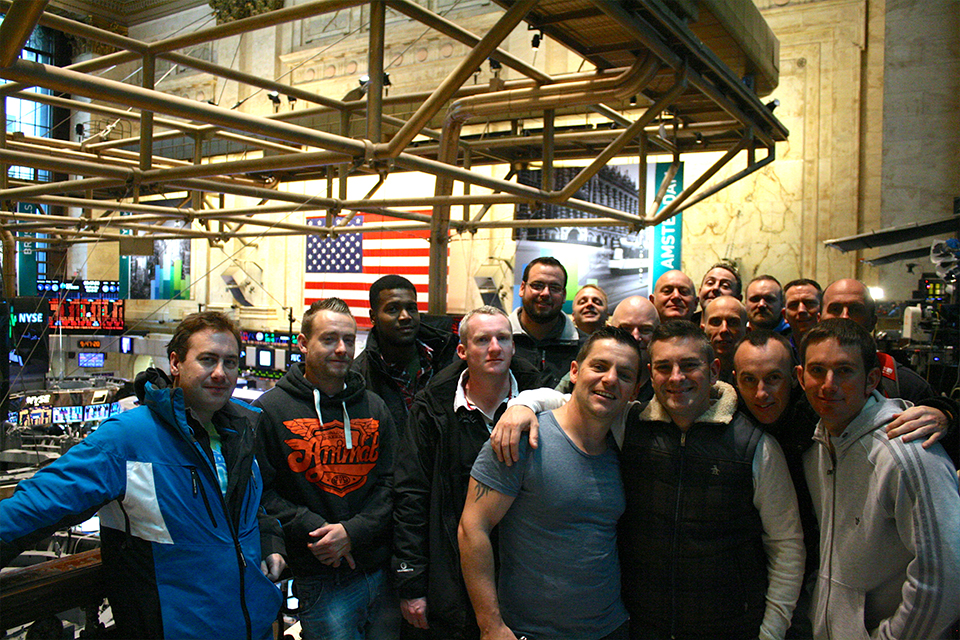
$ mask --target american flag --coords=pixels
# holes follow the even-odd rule
[[[418,292],[418,309],[426,313],[429,296],[428,267],[429,263],[429,231],[390,231],[340,234],[334,238],[321,239],[315,235],[308,236],[306,246],[305,307],[319,299],[331,297],[341,297],[349,306],[360,328],[370,329],[369,310],[369,290],[372,283],[384,275],[397,274],[411,280]],[[361,214],[352,219],[349,225],[372,224],[394,219],[372,214]],[[324,222],[324,218],[307,218],[307,224],[321,226]]]

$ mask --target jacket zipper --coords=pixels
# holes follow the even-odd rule
[[[827,447],[827,451],[830,457],[830,467],[827,471],[827,475],[830,476],[831,504],[831,528],[828,542],[827,557],[828,566],[827,571],[827,578],[826,595],[824,601],[825,612],[824,620],[830,621],[829,609],[832,592],[832,586],[833,552],[836,521],[836,474],[837,460],[835,451],[833,449],[833,443],[829,440],[830,436],[827,435],[829,447]],[[832,638],[831,629],[828,623],[825,627],[826,633],[828,638]]]
[[[237,556],[239,573],[240,601],[245,623],[247,640],[252,640],[252,623],[246,601],[245,584],[245,571],[247,564],[243,554],[237,530],[236,531],[226,504],[225,498],[221,492],[217,490],[221,506],[234,543],[235,552]],[[195,493],[199,489],[212,521],[216,525],[212,510],[201,482],[196,468],[192,466]],[[199,442],[193,439],[195,449],[204,463],[204,467],[212,476],[215,486],[219,486],[219,481]]]
[[[193,496],[197,497],[199,493],[203,501],[209,517],[214,528],[219,528],[206,493],[200,481],[199,475],[195,467],[191,467],[191,472],[193,488]]]
[[[671,599],[670,637],[675,639],[676,635],[677,614],[676,595],[676,574],[677,568],[676,564],[678,535],[678,529],[680,517],[680,511],[683,486],[683,476],[685,464],[685,444],[687,432],[681,430],[680,439],[680,448],[679,469],[674,522],[674,527],[671,558],[673,558],[671,565],[671,577],[670,581]]]

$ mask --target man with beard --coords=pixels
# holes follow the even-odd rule
[[[328,638],[395,638],[399,632],[400,612],[388,575],[392,534],[392,479],[396,440],[393,418],[381,398],[366,390],[361,376],[350,369],[356,343],[356,323],[345,302],[337,297],[314,302],[304,315],[297,343],[304,362],[292,366],[277,385],[258,399],[264,415],[257,435],[258,459],[264,470],[263,507],[281,523],[299,600],[299,615],[304,640]]]
[[[540,257],[533,260],[525,267],[519,291],[522,304],[510,316],[511,323],[517,355],[523,358],[548,375],[547,383],[554,387],[569,369],[571,363],[576,357],[581,342],[575,326],[562,311],[566,296],[567,273],[562,264],[553,257]]]
[[[404,277],[391,274],[374,281],[369,294],[372,327],[364,349],[356,358],[351,368],[361,374],[368,389],[382,398],[395,418],[398,430],[402,433],[406,423],[407,413],[415,395],[424,388],[434,374],[453,362],[456,352],[457,338],[451,333],[422,323],[417,304],[417,293],[413,284]]]
[[[582,339],[586,338],[595,331],[606,324],[608,316],[608,302],[606,292],[597,285],[588,284],[582,287],[574,296],[573,307],[573,319]]]
[[[771,275],[762,275],[751,280],[746,289],[745,301],[750,329],[767,329],[783,334],[790,330],[782,316],[783,304],[783,292],[779,281]]]
[[[658,312],[661,323],[677,319],[690,320],[696,311],[697,297],[697,292],[693,282],[687,275],[678,270],[670,270],[659,277],[655,284],[654,291],[650,295],[650,299]]]
[[[732,296],[720,296],[707,303],[702,317],[701,326],[713,346],[716,356],[720,360],[721,367],[719,376],[722,381],[732,384],[734,377],[734,354],[737,346],[746,333],[747,313],[742,303]]]

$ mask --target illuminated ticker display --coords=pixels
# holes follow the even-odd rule
[[[124,327],[124,300],[49,300],[50,307],[49,326],[56,329],[72,329],[88,331],[122,331]]]

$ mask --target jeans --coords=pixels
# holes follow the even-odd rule
[[[302,629],[301,635],[304,640],[395,640],[399,634],[400,618],[399,603],[383,569],[368,572],[354,571],[295,579],[299,603],[299,617]]]

